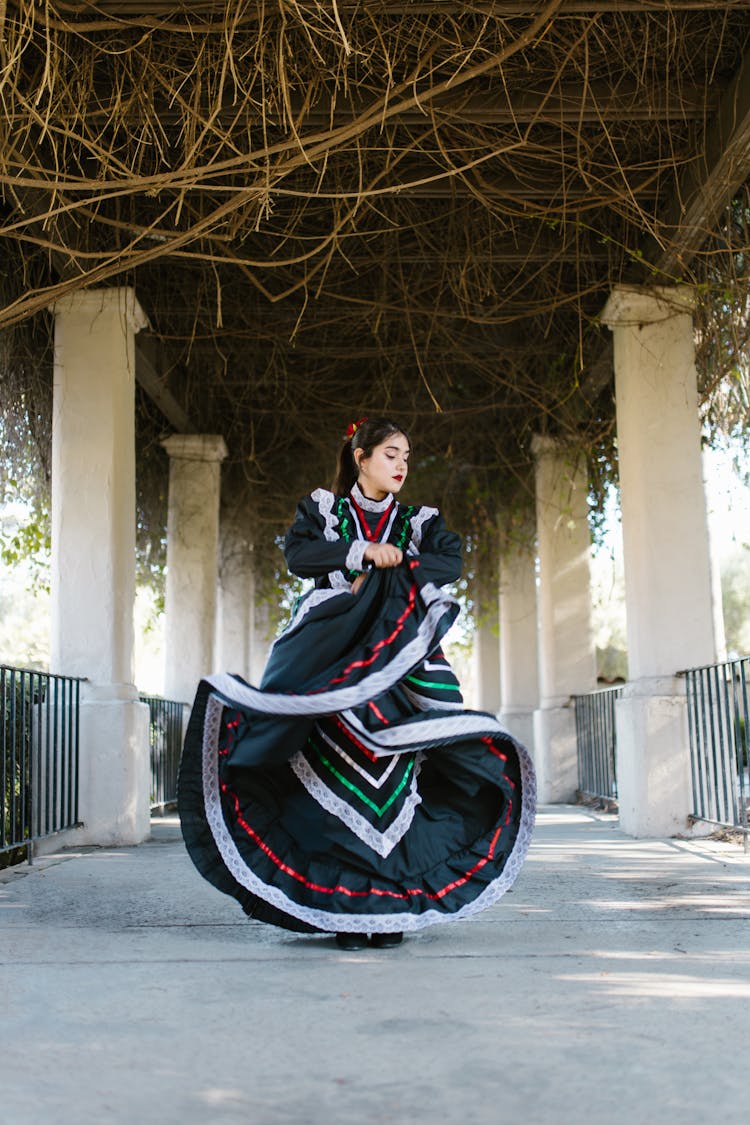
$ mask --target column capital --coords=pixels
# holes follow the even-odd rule
[[[546,454],[560,453],[561,445],[558,439],[548,435],[538,434],[533,434],[531,442],[531,448],[534,458],[537,459]]]
[[[643,287],[639,286],[616,285],[613,290],[601,314],[601,322],[612,330],[619,327],[634,327],[668,320],[676,316],[691,315],[695,307],[695,293],[693,288],[687,285]]]
[[[224,438],[220,435],[204,434],[175,434],[161,441],[170,459],[206,462],[223,461],[228,455],[228,450]]]
[[[135,291],[132,287],[111,287],[80,290],[67,294],[51,304],[49,308],[56,316],[62,314],[76,314],[88,316],[93,321],[99,316],[107,312],[113,312],[122,318],[124,325],[136,333],[149,326],[148,318],[137,299]]]
[[[540,463],[543,459],[555,459],[571,473],[577,473],[583,454],[582,448],[569,438],[563,439],[544,434],[533,434],[531,441],[531,450],[534,458],[536,471],[538,472]]]

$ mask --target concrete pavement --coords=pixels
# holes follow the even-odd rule
[[[90,849],[49,858],[0,876],[0,1124],[5,1125],[148,1123],[191,1125],[348,1125],[352,1123],[619,1123],[745,1124],[750,1086],[746,1057],[750,1019],[750,860],[737,844],[692,840],[636,841],[621,835],[614,817],[574,806],[543,809],[527,864],[514,890],[500,904],[466,924],[434,927],[395,950],[343,954],[329,937],[300,937],[254,923],[197,875],[182,846],[176,819],[155,820],[153,842],[131,849]]]

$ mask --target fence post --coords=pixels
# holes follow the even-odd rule
[[[74,678],[4,666],[0,666],[0,830],[0,866],[17,861],[25,854],[29,863],[33,863],[38,841],[79,826],[78,815],[79,756],[78,740],[79,718],[79,681]]]
[[[692,792],[691,819],[727,827],[744,833],[745,851],[749,849],[748,806],[750,799],[750,784],[748,780],[748,731],[750,716],[748,685],[750,678],[750,655],[730,661],[688,669],[677,674],[685,680],[688,712]]]

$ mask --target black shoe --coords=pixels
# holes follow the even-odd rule
[[[394,932],[390,933],[377,933],[373,934],[370,940],[373,947],[381,949],[396,947],[402,942],[403,936],[403,932]]]
[[[339,948],[344,950],[351,951],[360,950],[366,948],[367,944],[367,935],[363,933],[336,932],[336,943]]]

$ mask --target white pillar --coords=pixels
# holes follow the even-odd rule
[[[537,530],[540,580],[538,604],[540,702],[534,717],[534,738],[540,802],[568,801],[575,798],[578,782],[575,718],[571,695],[588,693],[596,688],[596,664],[591,615],[590,560],[590,533],[588,521],[588,480],[584,459],[548,438],[535,437],[533,447],[536,460]]]
[[[274,630],[271,623],[270,605],[267,600],[258,597],[256,588],[253,621],[253,640],[250,669],[251,673],[251,682],[255,685],[260,685],[274,638]]]
[[[536,575],[536,557],[532,547],[515,545],[501,558],[499,593],[501,704],[500,720],[504,727],[534,755],[534,712],[539,706],[538,639]]]
[[[681,287],[646,290],[619,287],[614,290],[603,313],[603,321],[613,330],[630,682],[616,708],[618,797],[622,829],[635,836],[662,836],[685,830],[691,803],[688,736],[683,685],[673,677],[682,668],[714,662],[716,655],[709,539],[703,483],[692,314],[694,299],[691,289]]]
[[[167,554],[165,668],[165,693],[168,698],[191,703],[199,680],[216,669],[214,648],[217,600],[221,461],[228,455],[224,439],[217,435],[173,435],[162,442],[170,458]]]
[[[220,544],[220,572],[217,647],[217,663],[222,670],[239,674],[252,682],[252,656],[254,640],[254,608],[255,586],[253,566],[253,545],[248,529],[243,528],[236,514],[227,514],[221,519]]]
[[[500,708],[500,642],[498,634],[498,614],[494,613],[494,620],[487,620],[480,623],[475,627],[473,642],[473,653],[476,690],[476,709],[496,715]]]
[[[73,293],[54,304],[55,328],[52,463],[52,612],[51,663],[53,671],[87,678],[81,690],[79,811],[84,827],[77,841],[100,844],[132,844],[149,836],[150,776],[147,705],[140,703],[133,681],[135,566],[135,393],[134,334],[148,323],[131,288],[111,288]]]

